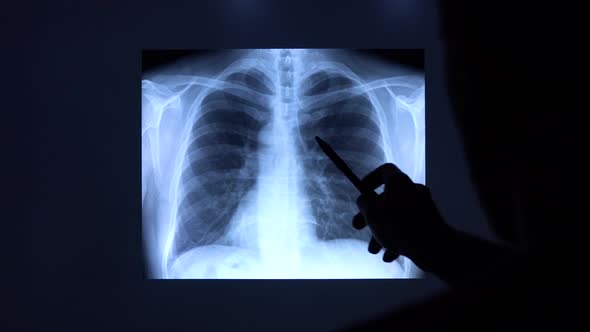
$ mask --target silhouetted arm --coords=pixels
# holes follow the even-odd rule
[[[389,261],[401,254],[411,259],[421,269],[435,275],[454,287],[467,286],[477,283],[495,280],[519,267],[521,260],[517,252],[498,244],[493,243],[453,229],[444,221],[431,197],[429,189],[421,184],[416,184],[395,165],[388,163],[377,168],[362,180],[371,190],[385,184],[384,192],[379,195],[361,195],[356,202],[360,211],[353,219],[353,225],[357,230],[369,225],[372,235],[369,245],[369,252],[376,254],[384,247],[383,261]]]
[[[429,237],[429,243],[425,243],[408,253],[410,259],[425,272],[431,273],[447,283],[452,287],[467,287],[489,282],[495,283],[512,276],[523,267],[524,257],[508,247],[491,242],[460,231],[454,230],[449,227],[445,227],[437,233]]]

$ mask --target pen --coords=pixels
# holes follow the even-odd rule
[[[315,140],[317,141],[319,145],[322,150],[335,165],[349,180],[362,194],[369,195],[376,195],[376,193],[364,184],[354,173],[348,166],[342,158],[335,152],[331,146],[318,136],[315,136]]]

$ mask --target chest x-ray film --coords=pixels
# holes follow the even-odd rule
[[[242,49],[214,51],[197,51],[159,66],[144,69],[142,77],[142,223],[146,269],[151,279],[282,279],[417,278],[420,272],[411,261],[403,256],[390,263],[383,262],[382,255],[371,255],[367,249],[371,232],[366,228],[360,231],[352,228],[352,218],[359,211],[355,203],[359,192],[322,152],[314,139],[316,135],[326,140],[360,178],[383,163],[394,162],[417,183],[425,182],[425,86],[422,50],[403,50],[404,58],[411,54],[420,59],[422,66],[413,66],[396,58],[396,50],[282,49]],[[160,57],[166,51],[143,51],[144,64],[156,54]]]

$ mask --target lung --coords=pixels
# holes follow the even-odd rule
[[[244,197],[255,185],[259,171],[257,152],[261,147],[258,137],[260,131],[270,120],[271,115],[270,100],[275,93],[271,79],[262,71],[252,67],[229,74],[223,80],[222,88],[212,90],[203,98],[199,108],[199,113],[190,131],[189,142],[185,156],[185,165],[181,174],[180,185],[181,198],[178,207],[174,254],[176,256],[191,248],[220,242],[227,230],[230,220]]]
[[[276,73],[278,79],[274,81],[263,71],[254,66],[231,73],[224,78],[220,88],[212,90],[203,98],[191,129],[180,184],[180,199],[177,212],[177,228],[174,241],[173,255],[177,256],[191,248],[213,244],[233,244],[224,243],[230,222],[246,196],[255,186],[261,173],[260,155],[269,153],[266,145],[273,143],[262,139],[263,131],[281,116],[295,120],[295,129],[284,134],[296,136],[294,149],[303,175],[299,180],[303,200],[315,220],[314,235],[321,240],[344,239],[369,240],[369,231],[357,231],[351,225],[352,216],[357,212],[355,201],[359,193],[319,149],[313,137],[319,135],[329,143],[360,177],[386,161],[381,145],[382,138],[376,111],[368,95],[356,81],[339,71],[328,68],[317,70],[299,82],[295,81],[292,54],[287,51],[281,51]]]
[[[385,155],[381,145],[381,133],[376,111],[366,93],[359,93],[358,83],[340,72],[327,70],[319,70],[301,81],[300,96],[304,108],[299,111],[298,116],[300,142],[298,149],[305,175],[302,184],[308,198],[309,207],[316,221],[316,234],[319,239],[326,240],[350,238],[368,240],[370,236],[368,231],[358,231],[351,226],[352,217],[358,211],[355,204],[359,192],[320,150],[314,138],[317,134],[328,142],[358,176],[362,177],[385,161]]]

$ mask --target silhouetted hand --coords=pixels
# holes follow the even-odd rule
[[[414,183],[409,177],[393,164],[389,163],[380,166],[361,180],[372,190],[384,185],[384,193],[377,195],[361,195],[356,201],[360,211],[353,219],[353,227],[361,229],[368,225],[372,233],[372,237],[369,244],[369,252],[376,254],[385,248],[383,261],[390,262],[398,258],[400,254],[410,258],[419,265],[420,258],[428,254],[426,249],[437,243],[436,238],[445,237],[450,233],[450,228],[446,225],[433,202],[428,188],[423,185]]]

